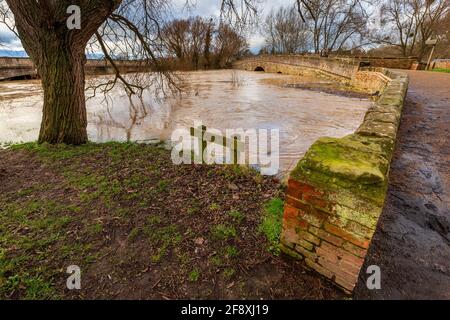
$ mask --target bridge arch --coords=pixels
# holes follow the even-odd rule
[[[257,66],[254,71],[263,72],[265,72],[265,69],[261,66]]]

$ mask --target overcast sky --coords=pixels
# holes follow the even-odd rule
[[[191,10],[186,10],[185,7],[186,0],[172,0],[174,10],[172,12],[173,16],[178,17],[184,16],[185,17],[196,15],[207,17],[218,17],[220,13],[220,0],[191,0],[189,1],[195,5]],[[13,50],[23,50],[19,39],[16,38],[14,34],[9,31],[6,26],[0,23],[0,43],[3,44],[0,49]],[[284,6],[292,5],[293,0],[262,0],[260,7],[260,15],[264,16],[273,8]],[[250,46],[253,51],[258,51],[264,42],[262,37],[257,30],[251,30],[248,34],[248,38]],[[237,0],[238,3],[241,0]]]
[[[193,9],[189,11],[185,10],[186,0],[172,0],[174,4],[176,15],[185,16],[194,15],[198,15],[206,17],[219,17],[220,11],[221,0],[190,0],[194,5]],[[290,6],[296,1],[292,0],[256,0],[260,2],[258,7],[260,16],[263,17],[273,9],[282,6]],[[258,30],[254,29],[249,31],[249,34],[247,35],[251,50],[257,52],[261,48],[264,43],[263,37],[259,34]],[[238,3],[242,0],[237,0],[236,3]]]

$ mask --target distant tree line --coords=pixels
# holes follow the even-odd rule
[[[200,17],[193,17],[188,19],[179,19],[168,22],[162,29],[162,37],[168,63],[175,69],[182,70],[215,69],[229,67],[233,60],[243,56],[249,54],[249,48],[246,39],[229,25],[223,23],[217,24],[214,19],[207,19]]]
[[[332,53],[360,54],[364,53],[385,54],[400,56],[416,56],[422,59],[427,55],[430,48],[426,43],[427,39],[439,36],[439,44],[436,52],[438,57],[450,57],[449,47],[450,41],[450,0],[296,0],[291,6],[279,8],[270,12],[262,25],[261,29],[266,41],[261,53],[313,53],[325,55]]]

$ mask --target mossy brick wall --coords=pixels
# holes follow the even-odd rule
[[[237,62],[234,67],[247,70],[253,70],[257,67],[263,67],[266,72],[279,72],[287,74],[303,74],[306,69],[334,76],[367,92],[381,92],[380,98],[367,112],[363,122],[355,133],[342,138],[323,137],[314,143],[290,175],[284,213],[280,250],[293,257],[304,260],[307,266],[332,280],[349,293],[354,289],[362,266],[383,209],[388,183],[389,170],[404,101],[408,85],[408,76],[404,73],[379,67],[363,67],[354,59],[346,59],[288,56],[260,56]],[[394,59],[385,59],[391,63]]]
[[[290,175],[284,214],[281,242],[281,250],[297,259],[304,259],[307,266],[329,278],[348,292],[353,290],[357,280],[384,204],[388,183],[389,170],[408,82],[407,76],[401,73],[383,69],[377,71],[390,78],[379,100],[368,111],[362,124],[356,132],[343,138],[322,138],[313,144],[304,157]]]

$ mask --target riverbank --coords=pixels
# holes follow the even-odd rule
[[[173,299],[194,298],[217,299],[279,299],[283,298],[308,299],[328,299],[343,298],[342,293],[321,277],[304,269],[302,264],[280,256],[277,249],[284,194],[277,179],[263,177],[247,168],[230,166],[175,166],[170,159],[170,152],[161,145],[147,145],[112,143],[102,144],[88,144],[81,147],[36,145],[31,143],[0,150],[0,298],[5,299],[93,299],[106,298],[129,299]],[[67,266],[78,265],[82,271],[81,290],[70,291],[66,289]]]
[[[220,130],[224,135],[227,129],[277,129],[280,134],[280,173],[288,173],[313,143],[322,136],[342,137],[355,131],[363,119],[366,112],[373,102],[365,98],[345,97],[306,90],[284,87],[284,84],[329,82],[331,81],[309,75],[294,76],[233,70],[184,73],[183,78],[186,84],[182,95],[168,96],[163,99],[155,99],[155,92],[146,91],[143,101],[134,98],[132,104],[119,87],[110,92],[107,97],[100,95],[87,101],[88,137],[91,142],[123,141],[142,142],[158,140],[164,141],[170,139],[172,133],[180,127],[188,130],[200,121],[209,128]],[[42,90],[37,82],[28,82],[0,83],[0,146],[4,143],[23,143],[37,140],[42,119]],[[90,97],[93,93],[88,90],[85,96]]]

